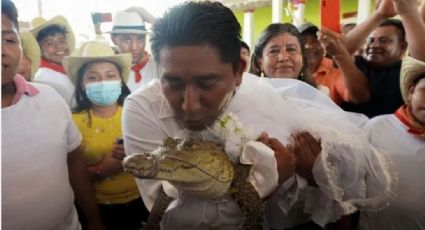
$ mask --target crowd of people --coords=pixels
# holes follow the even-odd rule
[[[122,164],[124,157],[138,153],[155,152],[167,137],[208,139],[220,143],[233,163],[251,165],[248,180],[263,201],[264,211],[263,229],[392,229],[425,230],[425,165],[425,43],[420,39],[425,33],[425,0],[376,0],[374,13],[362,23],[345,28],[343,34],[309,23],[297,27],[290,23],[273,23],[265,28],[252,49],[241,39],[241,27],[232,11],[220,2],[186,2],[171,8],[160,18],[156,18],[139,6],[116,12],[110,34],[112,45],[103,40],[87,41],[77,48],[73,30],[66,18],[59,15],[50,19],[34,18],[28,31],[20,29],[18,12],[12,0],[2,0],[2,225],[4,229],[143,229],[157,198],[164,195],[172,200],[156,224],[162,229],[241,229],[245,218],[236,202],[228,197],[199,197],[190,190],[191,184],[176,184],[168,181],[139,179],[125,171]],[[152,55],[145,50],[147,36],[150,40]],[[148,31],[145,23],[152,23],[152,31]]]

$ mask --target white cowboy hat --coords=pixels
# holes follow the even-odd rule
[[[140,15],[134,12],[132,12],[118,11],[115,16],[111,34],[146,34],[147,32],[144,21],[143,20],[140,16]]]
[[[403,59],[402,64],[400,75],[400,83],[401,91],[403,99],[406,104],[410,95],[409,94],[409,88],[417,78],[418,78],[425,74],[425,62],[416,59],[409,56],[405,56]]]
[[[49,20],[39,17],[34,18],[31,22],[31,27],[33,28],[29,31],[33,34],[34,38],[37,38],[38,33],[43,29],[49,26],[56,25],[63,26],[66,30],[66,37],[69,47],[71,51],[75,49],[75,36],[73,31],[70,25],[66,19],[62,16],[55,16]]]
[[[23,51],[23,54],[27,56],[30,59],[31,63],[31,78],[33,78],[35,73],[37,70],[40,63],[41,52],[38,44],[32,33],[31,33],[27,31],[21,31],[20,34],[20,38]]]
[[[102,60],[112,62],[116,64],[121,67],[121,76],[126,83],[130,73],[132,59],[131,54],[115,54],[113,50],[107,43],[99,41],[90,41],[85,43],[74,53],[69,56],[65,57],[63,61],[63,65],[66,71],[75,86],[78,76],[78,72],[82,66],[88,63],[95,61]]]

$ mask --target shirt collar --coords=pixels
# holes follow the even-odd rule
[[[33,96],[39,93],[39,92],[35,87],[31,85],[26,81],[24,77],[17,73],[13,79],[13,82],[16,88],[16,92],[12,100],[12,105],[17,103],[21,98],[23,95],[32,96]]]
[[[163,119],[173,117],[175,116],[174,111],[173,111],[165,97],[164,97],[161,92],[160,108],[159,115],[159,119]]]
[[[325,57],[324,57],[321,62],[317,71],[315,72],[318,73],[326,73],[333,64],[332,60]]]

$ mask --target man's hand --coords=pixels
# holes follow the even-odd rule
[[[320,32],[318,32],[318,40],[320,41],[323,48],[326,52],[327,54],[333,56],[331,57],[345,55],[349,55],[348,51],[347,51],[343,41],[342,42],[343,37],[339,34],[330,30],[325,28],[321,28]]]
[[[293,141],[293,146],[294,152],[296,156],[296,173],[306,179],[309,184],[316,187],[316,184],[312,173],[312,169],[314,165],[315,161],[317,157],[321,152],[321,148],[320,139],[316,140],[310,133],[306,132],[301,132],[292,135]]]
[[[386,19],[395,16],[397,13],[394,7],[392,0],[375,0],[375,13],[383,19]]]
[[[270,148],[275,152],[275,156],[277,164],[277,169],[279,176],[278,182],[280,186],[283,183],[293,175],[295,170],[295,165],[296,163],[292,153],[288,150],[288,148],[283,145],[278,139],[274,138],[270,138],[267,133],[263,132],[259,138],[258,139],[259,142],[261,142]]]
[[[415,11],[418,11],[417,2],[417,0],[392,0],[395,10],[400,16],[408,14],[410,14]]]

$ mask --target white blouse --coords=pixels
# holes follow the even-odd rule
[[[375,229],[398,230],[402,229],[415,230],[425,230],[425,141],[407,132],[407,127],[393,114],[375,117],[365,126],[370,142],[378,148],[382,148],[389,152],[393,162],[393,170],[397,171],[399,178],[399,187],[397,191],[396,199],[390,203],[390,206],[377,212],[361,212],[360,225],[361,229]]]

